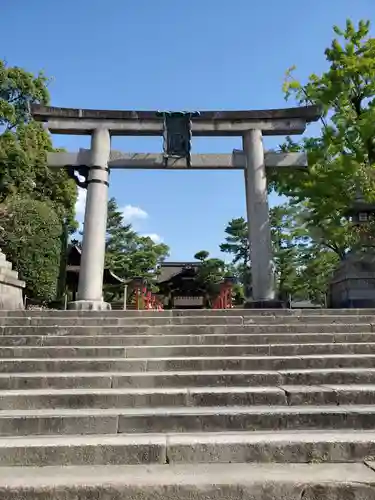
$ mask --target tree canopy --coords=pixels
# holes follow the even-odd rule
[[[0,211],[0,223],[1,227],[0,238],[0,247],[5,248],[14,266],[19,272],[19,278],[26,282],[25,292],[28,297],[45,301],[51,301],[55,299],[59,274],[59,267],[61,248],[62,225],[52,203],[46,201],[42,202],[28,197],[12,196]]]
[[[3,251],[26,281],[28,292],[41,299],[50,300],[55,283],[46,284],[47,275],[54,281],[56,273],[51,271],[51,266],[59,267],[61,226],[66,223],[72,232],[76,228],[75,217],[75,204],[77,196],[77,190],[73,181],[69,179],[64,169],[54,170],[47,167],[46,153],[53,150],[51,139],[41,124],[32,120],[29,109],[31,103],[49,104],[48,80],[42,73],[35,75],[20,68],[7,65],[4,61],[0,60],[0,202],[3,215],[11,213],[15,220],[22,220],[23,236],[22,241],[26,248],[37,248],[37,243],[45,233],[41,221],[47,212],[51,213],[52,227],[58,221],[60,231],[52,229],[51,233],[57,241],[48,240],[52,249],[42,259],[50,258],[49,264],[45,261],[48,272],[45,276],[39,270],[39,265],[34,258],[27,259],[20,256],[21,248],[14,246],[14,238],[20,234],[17,228],[9,223],[8,218],[4,223],[8,230],[15,233],[1,235]],[[31,206],[38,216],[38,224],[21,214],[17,214],[17,210],[23,210]],[[24,199],[25,206],[19,200]]]
[[[297,105],[318,105],[322,108],[321,129],[316,137],[305,136],[298,142],[288,137],[280,147],[281,151],[307,151],[309,169],[289,172],[283,169],[274,172],[269,178],[269,189],[287,197],[287,202],[270,210],[271,230],[278,291],[282,297],[290,294],[323,303],[328,290],[330,277],[340,261],[351,250],[357,248],[360,243],[358,233],[344,215],[359,192],[370,202],[375,202],[375,41],[370,35],[370,22],[361,20],[356,27],[349,19],[344,29],[334,26],[335,38],[325,52],[328,69],[320,75],[312,74],[306,83],[299,82],[294,75],[297,68],[293,67],[287,71],[283,88],[286,100],[294,100]],[[243,218],[230,220],[226,232],[226,241],[221,246],[221,250],[232,255],[234,264],[248,265],[251,274],[251,263],[247,239],[247,224]]]
[[[285,98],[294,100],[299,105],[313,104],[322,107],[321,132],[318,137],[305,137],[298,143],[289,138],[280,148],[286,151],[305,150],[308,154],[309,167],[307,171],[293,172],[276,172],[271,185],[279,194],[289,196],[292,204],[303,202],[313,240],[334,251],[343,259],[346,252],[358,245],[358,237],[344,216],[345,212],[353,202],[357,192],[361,191],[367,200],[375,202],[375,179],[374,174],[375,150],[375,40],[370,37],[370,21],[359,21],[357,28],[349,19],[344,30],[334,26],[335,38],[325,52],[328,68],[322,75],[312,74],[304,85],[294,77],[295,67],[290,68],[287,73],[284,85]]]
[[[106,265],[121,278],[128,279],[136,277],[140,277],[146,279],[151,286],[155,286],[155,279],[158,274],[158,267],[165,259],[169,253],[169,247],[163,243],[156,243],[149,237],[139,235],[131,226],[124,221],[124,217],[115,199],[111,198],[108,203],[107,237],[106,240]],[[112,296],[112,299],[121,296],[122,292],[121,287],[110,287],[106,292]]]

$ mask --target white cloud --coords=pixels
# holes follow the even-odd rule
[[[86,197],[87,192],[86,189],[78,188],[78,196],[75,208],[77,217],[78,219],[82,219],[85,211]]]
[[[147,219],[149,216],[147,212],[141,208],[136,206],[131,205],[127,205],[119,210],[123,213],[124,223],[133,223],[138,221]],[[83,232],[83,223],[85,211],[86,199],[87,194],[87,190],[78,187],[78,196],[75,207],[76,218],[79,223],[79,227],[77,232]],[[149,237],[156,243],[162,242],[162,238],[156,233],[143,235]]]
[[[130,205],[126,205],[126,206],[120,209],[124,217],[124,221],[128,223],[137,220],[144,220],[148,218],[148,213],[140,207]],[[78,196],[75,208],[76,214],[79,221],[84,218],[85,209],[87,193],[87,189],[78,188]]]
[[[129,223],[135,220],[143,220],[148,218],[148,214],[146,211],[139,207],[130,205],[127,205],[121,209],[124,219],[124,221]]]
[[[142,236],[151,238],[156,244],[161,243],[163,240],[163,238],[159,235],[155,233],[152,233],[148,234],[143,234]]]

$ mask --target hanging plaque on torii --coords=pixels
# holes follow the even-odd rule
[[[168,168],[168,159],[186,159],[187,168],[191,166],[191,141],[192,135],[191,128],[191,117],[199,116],[200,112],[158,112],[157,115],[163,117],[163,139],[164,161],[164,166]]]

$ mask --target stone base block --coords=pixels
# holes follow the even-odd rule
[[[274,299],[272,300],[257,300],[247,299],[244,304],[244,308],[249,309],[279,309],[286,308],[286,303],[282,301]]]
[[[110,304],[103,301],[85,300],[80,300],[68,303],[68,306],[67,306],[69,310],[84,311],[109,311],[111,310],[111,306]]]
[[[5,255],[0,251],[0,310],[19,310],[24,309],[23,290],[25,287],[25,282],[18,279],[18,273],[12,269],[11,262],[7,261]]]
[[[368,250],[350,253],[340,264],[333,276],[330,285],[330,290],[329,305],[333,308],[375,308],[375,249],[366,249]]]

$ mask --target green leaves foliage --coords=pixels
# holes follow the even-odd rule
[[[287,72],[283,88],[286,100],[293,100],[298,105],[318,105],[322,108],[321,129],[319,137],[304,137],[299,143],[289,138],[280,146],[280,151],[307,151],[309,167],[306,171],[290,172],[278,170],[270,177],[269,188],[289,197],[289,206],[297,210],[294,216],[308,238],[298,244],[296,265],[288,259],[288,266],[296,269],[292,287],[295,292],[321,302],[328,289],[329,280],[340,259],[344,259],[346,254],[360,245],[359,234],[343,215],[353,202],[359,189],[369,203],[375,200],[375,41],[370,35],[370,21],[360,21],[356,27],[349,19],[344,28],[333,27],[335,37],[324,53],[329,68],[320,75],[312,74],[304,85],[295,78],[295,67],[290,68]],[[368,231],[373,232],[375,228],[370,224]]]
[[[283,89],[287,100],[293,99],[299,105],[316,104],[323,109],[321,135],[316,138],[304,138],[300,143],[296,143],[289,138],[280,148],[285,151],[305,150],[308,154],[309,170],[301,173],[279,171],[272,179],[272,185],[279,193],[307,203],[317,223],[331,217],[333,225],[346,225],[342,218],[343,212],[350,204],[359,185],[368,200],[375,200],[374,167],[375,155],[375,40],[369,36],[370,25],[369,21],[360,21],[357,27],[348,19],[344,30],[334,26],[334,32],[340,39],[335,38],[325,52],[325,56],[329,65],[327,71],[320,75],[312,74],[306,84],[301,84],[294,76],[295,68],[288,69]]]
[[[162,243],[156,243],[149,237],[141,236],[132,228],[131,224],[126,224],[122,213],[115,199],[111,198],[108,203],[107,237],[106,244],[106,265],[121,278],[128,279],[136,277],[141,277],[146,279],[150,285],[155,287],[155,279],[158,273],[158,266],[168,256],[169,252],[168,246]],[[120,287],[111,287],[107,289],[107,294],[111,294],[111,300],[119,299],[123,291]]]
[[[62,230],[61,222],[51,202],[43,202],[26,197],[15,196],[8,199],[6,204],[1,205],[0,212],[0,247],[6,250],[7,257],[18,271],[20,279],[26,280],[26,296],[45,301],[55,300],[57,282],[58,278],[61,247],[60,241]]]
[[[328,283],[331,276],[340,259],[342,247],[334,247],[335,239],[331,243],[329,232],[324,233],[324,227],[316,228],[311,225],[304,203],[296,204],[286,203],[270,209],[270,219],[273,254],[277,292],[280,299],[287,300],[291,297],[295,299],[306,299],[324,303],[328,289]],[[243,219],[233,219],[228,224],[226,232],[231,242],[228,248],[225,243],[219,247],[233,255],[231,275],[237,277],[244,287],[250,289],[245,293],[248,297],[251,293],[251,261],[247,243],[242,236],[247,233],[247,222]],[[238,234],[233,230],[234,226],[238,229]],[[237,257],[244,254],[246,258]]]
[[[26,123],[30,120],[30,113],[29,108],[31,103],[49,104],[49,93],[47,89],[48,80],[41,71],[36,77],[31,73],[21,68],[15,66],[13,67],[7,66],[4,60],[0,60],[0,127],[10,130],[15,128],[19,125]]]
[[[51,300],[53,286],[51,281],[58,273],[59,261],[54,250],[60,245],[60,236],[63,224],[67,224],[71,233],[77,226],[75,219],[75,204],[77,196],[77,188],[63,169],[53,170],[48,168],[46,156],[48,151],[53,151],[51,139],[41,124],[32,120],[29,109],[32,103],[49,104],[48,79],[41,73],[35,76],[21,68],[8,66],[0,59],[0,201],[4,213],[12,213],[13,220],[19,220],[22,232],[7,219],[7,238],[3,237],[2,248],[7,257],[12,260],[16,268],[27,282],[27,293],[34,298]],[[26,245],[25,250],[37,247],[45,236],[43,218],[46,213],[51,213],[53,226],[56,217],[60,226],[59,232],[53,228],[47,239],[52,248],[50,252],[42,245],[42,256],[30,255],[30,260],[26,259],[19,245],[15,255],[16,238],[23,236],[20,241]],[[30,206],[31,212],[37,214],[38,223],[25,217],[25,212],[18,214],[17,210],[24,210]],[[20,201],[24,199],[25,207]]]

